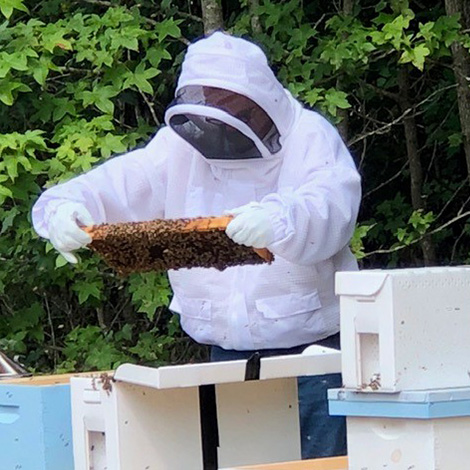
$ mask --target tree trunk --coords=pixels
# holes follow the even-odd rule
[[[422,168],[418,150],[418,142],[416,121],[414,115],[409,110],[413,107],[409,95],[409,87],[408,72],[406,67],[400,67],[398,74],[399,98],[400,107],[402,112],[408,112],[404,119],[404,127],[408,160],[409,164],[411,183],[411,197],[413,210],[424,209],[424,203],[422,197]]]
[[[470,56],[467,50],[458,42],[454,42],[451,47],[453,59],[453,69],[457,84],[458,107],[462,132],[464,149],[467,167],[467,175],[470,180],[470,81]],[[460,14],[460,22],[463,29],[468,29],[470,26],[470,6],[468,1],[464,0],[445,0],[446,11],[448,15]]]
[[[204,27],[204,31],[205,35],[208,35],[216,30],[224,29],[223,15],[221,3],[221,0],[201,0],[202,14]]]
[[[353,13],[354,8],[355,4],[355,0],[343,0],[343,15],[347,16],[351,16]]]
[[[258,34],[259,34],[263,31],[262,30],[260,22],[259,17],[256,11],[259,6],[259,0],[250,0],[249,3],[249,9],[251,17],[251,24],[252,32]]]
[[[349,109],[338,109],[337,113],[340,120],[337,127],[340,134],[343,139],[346,143],[348,138],[349,122]],[[342,11],[342,16],[352,16],[354,9],[355,4],[355,0],[343,0]],[[341,91],[344,91],[344,76],[339,76],[336,83],[336,88]]]
[[[407,154],[409,166],[411,183],[411,194],[412,206],[414,210],[426,209],[422,195],[422,189],[423,175],[421,162],[418,147],[418,138],[416,121],[413,112],[408,111],[413,107],[410,97],[408,70],[406,67],[400,67],[398,72],[399,102],[402,113],[408,112],[404,119],[404,126]],[[426,237],[422,240],[421,245],[425,266],[429,266],[435,264],[435,251],[430,237]]]

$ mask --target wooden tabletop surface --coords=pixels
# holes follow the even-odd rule
[[[330,458],[307,460],[261,465],[255,465],[224,469],[225,470],[348,470],[348,464],[347,457],[334,457]]]
[[[29,377],[11,378],[0,379],[0,385],[8,385],[12,384],[16,385],[37,386],[68,384],[72,377],[94,377],[99,379],[102,374],[112,375],[115,372],[111,371],[103,372],[93,372],[75,373],[51,375],[38,375]]]

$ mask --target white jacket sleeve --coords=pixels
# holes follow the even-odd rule
[[[165,128],[159,131],[146,147],[113,158],[92,170],[68,181],[46,190],[39,198],[32,209],[32,217],[33,227],[39,235],[45,238],[49,238],[48,227],[49,218],[62,203],[71,201],[83,204],[88,210],[96,223],[111,223],[149,220],[163,217],[166,188],[166,161],[168,153],[168,135]]]
[[[309,265],[328,259],[336,254],[348,244],[353,234],[361,198],[361,185],[360,178],[350,154],[337,132],[331,125],[325,124],[309,137],[309,142],[302,162],[298,162],[299,186],[267,195],[260,203],[269,210],[276,240],[267,247],[274,253],[296,264]]]

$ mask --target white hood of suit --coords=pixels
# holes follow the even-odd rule
[[[225,89],[246,96],[266,111],[275,124],[281,136],[281,145],[291,129],[295,121],[296,111],[300,106],[276,78],[268,63],[267,57],[259,46],[243,39],[220,32],[217,32],[194,43],[189,46],[182,65],[182,70],[177,85],[176,92],[187,85],[197,85],[208,86]]]

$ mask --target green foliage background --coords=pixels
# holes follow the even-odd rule
[[[154,365],[204,359],[207,351],[184,336],[167,308],[171,293],[165,274],[134,275],[122,280],[85,250],[77,267],[72,267],[31,230],[30,208],[44,188],[65,180],[115,155],[144,144],[161,124],[164,109],[171,100],[186,44],[204,34],[199,3],[182,1],[80,0],[0,0],[0,163],[0,217],[2,221],[0,243],[0,347],[36,372],[108,369],[127,361]],[[349,123],[348,142],[364,179],[364,201],[352,247],[364,267],[389,267],[423,265],[419,242],[430,233],[439,264],[468,263],[468,208],[469,192],[450,49],[456,39],[469,47],[469,36],[460,26],[458,17],[446,17],[443,2],[358,1],[353,16],[343,16],[335,2],[262,1],[253,13],[247,0],[230,0],[222,3],[227,30],[253,38],[265,49],[279,78],[305,105],[317,109],[338,125],[346,109]],[[397,103],[397,70],[405,66],[410,75],[424,177],[423,194],[427,210],[413,211],[401,111]],[[261,30],[252,31],[252,14],[258,16]]]

